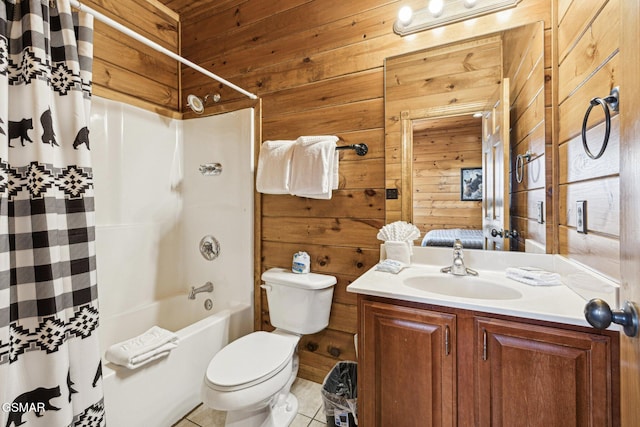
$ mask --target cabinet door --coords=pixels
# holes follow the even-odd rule
[[[476,336],[477,350],[475,387],[479,426],[490,427],[547,426],[579,427],[590,426],[595,427],[612,425],[612,395],[610,349],[610,340],[605,336],[482,318],[476,318]]]
[[[370,427],[377,426],[401,426],[405,427],[454,426],[456,409],[455,316],[446,314],[376,302],[362,301],[360,307],[360,354],[359,421],[359,425]]]

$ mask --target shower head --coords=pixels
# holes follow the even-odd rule
[[[204,103],[202,99],[195,95],[191,94],[189,94],[187,98],[187,103],[188,105],[194,112],[198,114],[202,114],[204,110]]]
[[[187,103],[190,108],[197,114],[201,114],[204,112],[205,106],[208,100],[211,99],[215,102],[219,102],[221,98],[220,94],[217,93],[213,94],[209,94],[205,95],[204,100],[193,94],[189,94],[187,98]]]

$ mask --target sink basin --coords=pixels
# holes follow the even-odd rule
[[[522,297],[522,293],[517,290],[510,287],[494,283],[475,276],[457,276],[445,274],[430,274],[405,279],[404,284],[412,288],[428,292],[451,296],[464,298],[494,300],[507,300],[518,299]]]

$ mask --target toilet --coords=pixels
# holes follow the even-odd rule
[[[337,282],[335,277],[316,273],[296,274],[281,268],[272,268],[261,275],[264,284],[260,286],[266,290],[271,324],[276,328],[273,332],[257,331],[233,341],[217,353],[209,363],[204,379],[201,393],[204,404],[216,410],[227,411],[225,427],[288,427],[298,411],[298,403],[290,388],[298,373],[297,345],[301,335],[311,334],[321,331],[328,326],[334,286]]]

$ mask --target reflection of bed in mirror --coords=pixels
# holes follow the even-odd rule
[[[483,234],[482,230],[474,229],[435,229],[426,233],[422,241],[421,246],[453,247],[454,242],[457,238],[461,241],[464,248],[473,249],[483,249]]]

